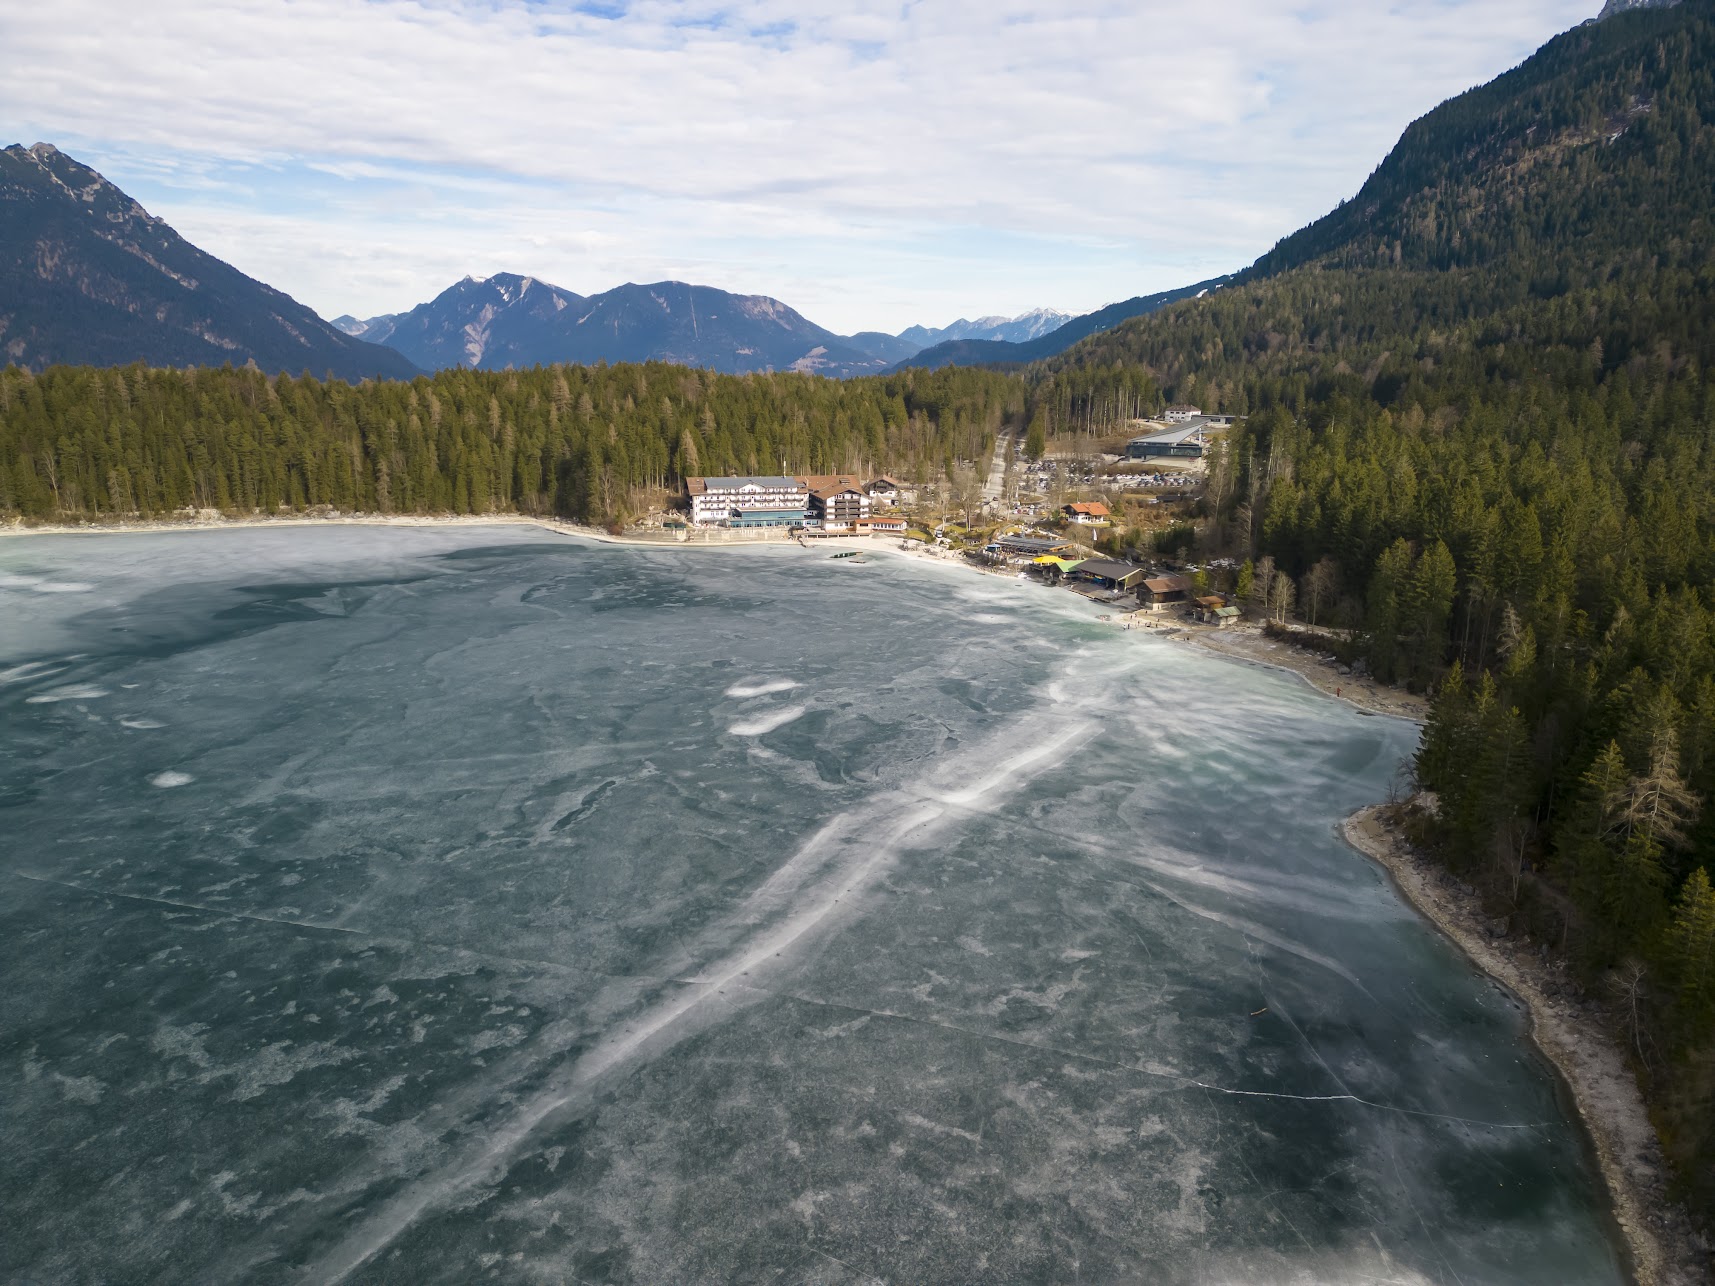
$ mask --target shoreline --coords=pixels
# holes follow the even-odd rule
[[[1348,844],[1382,868],[1405,901],[1456,945],[1477,969],[1514,993],[1528,1012],[1530,1041],[1556,1070],[1595,1153],[1618,1230],[1629,1253],[1631,1276],[1638,1286],[1702,1286],[1711,1279],[1687,1216],[1667,1197],[1667,1169],[1658,1138],[1635,1078],[1622,1052],[1565,993],[1565,970],[1532,953],[1518,938],[1490,935],[1478,895],[1465,893],[1441,867],[1413,851],[1391,822],[1394,805],[1378,804],[1358,810],[1342,822],[1339,831]]]
[[[889,537],[821,536],[812,544],[784,537],[731,540],[684,540],[614,535],[604,530],[562,520],[515,513],[475,515],[371,514],[343,513],[323,516],[271,516],[170,519],[93,524],[0,524],[0,540],[8,537],[234,531],[248,529],[347,526],[372,527],[525,526],[608,545],[646,549],[701,550],[790,548],[811,551],[824,546],[836,552],[861,551],[960,569],[976,575],[1013,579],[1012,574],[983,568],[959,556],[939,552],[930,547],[912,548]],[[1235,630],[1214,630],[1176,621],[1169,628],[1137,631],[1144,636],[1185,643],[1222,657],[1294,674],[1324,695],[1367,713],[1422,721],[1427,715],[1427,702],[1404,691],[1377,685],[1374,680],[1342,675],[1313,656],[1265,638],[1259,629],[1247,625]],[[1123,629],[1139,616],[1123,613],[1106,619]]]
[[[1306,651],[1268,638],[1259,627],[1248,624],[1224,630],[1205,627],[1175,625],[1178,632],[1166,636],[1227,658],[1293,673],[1328,697],[1343,702],[1363,712],[1424,723],[1430,710],[1427,699],[1402,689],[1378,683],[1373,678],[1340,674],[1338,669]]]

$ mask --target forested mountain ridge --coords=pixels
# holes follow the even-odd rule
[[[47,144],[0,150],[0,359],[37,369],[56,363],[116,364],[141,360],[159,366],[254,364],[267,371],[306,371],[351,379],[375,377],[410,378],[417,370],[397,352],[352,338],[322,320],[313,311],[190,244],[96,172]]]
[[[1641,11],[1581,26],[1553,40],[1519,68],[1452,100],[1412,124],[1354,199],[1283,241],[1240,276],[1241,283],[1314,262],[1347,269],[1390,264],[1407,268],[1528,267],[1531,247],[1546,245],[1590,263],[1638,248],[1669,254],[1707,228],[1709,193],[1696,191],[1669,139],[1689,143],[1712,69],[1695,61],[1703,50],[1693,28],[1678,13]],[[1543,290],[1562,284],[1551,274],[1535,283]]]
[[[1635,9],[1653,7],[1670,7],[1678,4],[1681,0],[1607,0],[1598,16],[1598,20],[1604,20],[1617,14]]]
[[[1180,397],[1186,378],[1233,392],[1227,410],[1243,410],[1240,383],[1264,377],[1341,375],[1340,364],[1390,386],[1429,354],[1402,349],[1402,339],[1437,346],[1505,343],[1504,329],[1537,346],[1603,345],[1605,369],[1665,340],[1682,353],[1706,353],[1713,336],[1701,323],[1715,245],[1715,161],[1708,142],[1715,87],[1710,60],[1712,0],[1688,0],[1681,8],[1631,11],[1559,36],[1513,72],[1443,105],[1412,125],[1355,199],[1285,240],[1214,297],[1171,306],[1093,338],[1048,361],[1041,375],[1070,367],[1141,363]]]
[[[1063,424],[1148,379],[1168,398],[1250,416],[1223,460],[1199,548],[1249,562],[1254,593],[1278,615],[1296,594],[1310,616],[1352,631],[1339,645],[1381,675],[1436,694],[1416,775],[1440,800],[1425,837],[1515,930],[1564,949],[1596,1002],[1610,1004],[1637,1063],[1682,1190],[1706,1224],[1715,1216],[1715,734],[1715,3],[1621,12],[1558,37],[1518,69],[1417,121],[1353,202],[1284,241],[1229,289],[1097,336],[1031,371],[1034,413]]]

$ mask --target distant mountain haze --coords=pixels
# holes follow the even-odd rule
[[[1194,298],[1220,288],[1232,278],[1223,276],[1165,292],[1124,300],[1088,314],[1066,320],[1028,340],[1012,341],[983,338],[957,338],[939,342],[901,361],[898,367],[923,367],[1021,364],[1054,356],[1090,336],[1106,331],[1130,319],[1146,315],[1171,303]]]
[[[898,339],[916,344],[919,351],[939,343],[960,340],[982,340],[1021,343],[1035,339],[1054,331],[1073,319],[1073,315],[1049,308],[1038,308],[1012,318],[993,316],[971,320],[961,319],[943,328],[911,327],[899,333]]]
[[[254,365],[269,372],[328,374],[344,379],[409,378],[419,373],[399,351],[359,340],[328,324],[307,307],[195,247],[98,173],[46,143],[0,150],[0,360],[37,370],[52,364],[187,366]]]

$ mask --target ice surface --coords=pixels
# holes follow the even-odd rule
[[[516,530],[299,530],[11,540],[0,551],[0,827],[8,837],[0,1021],[0,1190],[9,1213],[0,1276],[49,1281],[699,1282],[988,1281],[1611,1283],[1623,1280],[1591,1167],[1513,1003],[1420,922],[1333,829],[1342,814],[1383,795],[1416,730],[1337,707],[1284,676],[1212,660],[1099,624],[1075,596],[888,561],[848,567],[799,550],[653,551],[594,546]],[[28,580],[92,585],[82,594],[39,594]]]

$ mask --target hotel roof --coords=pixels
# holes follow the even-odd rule
[[[712,477],[694,478],[687,480],[691,495],[701,494],[706,491],[736,491],[752,488],[763,490],[781,490],[804,491],[805,487],[802,479],[780,476],[741,476],[737,477]]]

